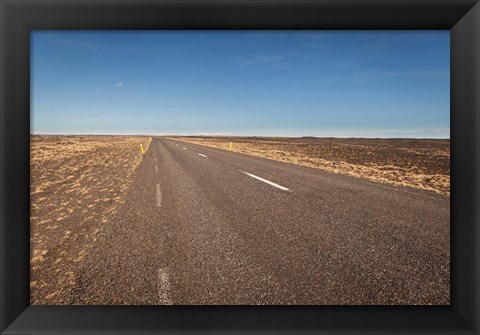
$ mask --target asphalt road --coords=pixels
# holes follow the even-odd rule
[[[77,281],[73,304],[435,304],[449,304],[450,269],[449,224],[450,218],[449,197],[418,190],[396,187],[314,169],[162,138],[153,140],[142,162],[125,202],[85,260]]]

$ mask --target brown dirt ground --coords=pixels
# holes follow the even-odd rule
[[[118,205],[124,202],[123,197],[131,182],[136,169],[142,159],[140,144],[147,150],[151,137],[104,136],[31,136],[31,151],[30,155],[31,173],[30,189],[31,199],[30,238],[31,245],[30,250],[30,287],[31,295],[30,300],[32,304],[69,304],[75,284],[76,271],[86,255],[95,242],[97,237]]]
[[[345,174],[384,183],[427,190],[446,195],[450,195],[450,140],[422,139],[349,139],[327,138],[278,138],[256,137],[215,137],[189,136],[187,137],[171,137],[179,140],[229,150],[229,142],[233,142],[233,151],[325,170],[331,172]]]

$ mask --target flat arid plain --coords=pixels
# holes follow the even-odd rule
[[[124,136],[31,136],[31,303],[39,305],[90,304],[128,305],[209,304],[349,304],[353,305],[450,304],[450,141],[425,139],[365,139],[172,136],[168,137]]]
[[[76,286],[77,275],[83,260],[94,245],[98,236],[111,219],[117,207],[124,203],[124,198],[142,157],[139,145],[143,144],[147,149],[150,142],[150,137],[88,136],[31,136],[31,303],[58,304],[65,303]]]
[[[442,194],[450,194],[450,140],[414,139],[370,139],[316,138],[312,137],[294,138],[266,137],[203,137],[191,136],[187,137],[175,137],[179,140],[229,150],[232,142],[232,150],[243,153],[320,169],[336,173],[340,173],[358,177],[365,178],[383,183],[429,190]]]

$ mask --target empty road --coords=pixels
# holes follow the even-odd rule
[[[450,231],[450,198],[424,191],[387,185],[319,170],[163,138],[154,138],[139,168],[125,200],[85,261],[78,277],[72,303],[79,304],[424,304],[449,304]]]

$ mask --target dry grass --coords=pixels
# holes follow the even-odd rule
[[[66,304],[74,293],[76,272],[84,258],[118,205],[124,202],[123,198],[130,185],[136,169],[142,159],[139,145],[141,144],[147,149],[151,140],[149,137],[93,136],[31,136],[31,206],[30,233],[31,279],[30,283],[32,304]]]
[[[450,140],[410,139],[344,139],[322,138],[284,138],[220,137],[175,137],[175,139],[184,141],[229,150],[229,142],[233,142],[233,151],[325,170],[395,185],[423,189],[446,195],[450,194]]]

